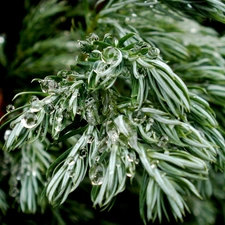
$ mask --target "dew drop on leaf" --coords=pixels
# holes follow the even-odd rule
[[[79,152],[79,158],[84,159],[87,155],[87,149],[85,148],[81,148]]]
[[[45,93],[53,93],[58,91],[59,87],[58,83],[54,80],[50,78],[46,78],[40,82],[40,86],[44,94]]]
[[[11,104],[10,104],[6,106],[6,112],[8,112],[8,113],[14,110],[15,108],[15,106]]]
[[[95,139],[93,135],[89,134],[87,137],[87,143],[89,143],[89,144],[93,142]]]
[[[54,105],[51,103],[44,105],[44,110],[47,114],[51,114],[54,113],[55,109]]]
[[[41,101],[37,98],[39,97],[33,96],[32,96],[30,100],[30,105],[31,103],[30,110],[32,112],[37,112],[41,110],[42,106]]]
[[[156,164],[153,163],[151,166],[152,169],[155,169],[157,167]]]
[[[37,115],[31,112],[26,112],[28,113],[25,113],[21,121],[22,125],[26,128],[33,128],[36,124],[38,120]]]
[[[131,178],[132,177],[134,176],[135,172],[133,166],[130,166],[126,168],[126,176]]]
[[[160,53],[160,50],[159,49],[155,47],[151,47],[148,51],[149,56],[154,59],[158,57]]]
[[[57,76],[59,76],[63,78],[66,78],[68,73],[68,71],[66,70],[60,70],[57,74]]]
[[[75,161],[73,157],[69,157],[67,160],[67,165],[69,166],[73,166],[75,163]]]
[[[8,138],[11,132],[12,131],[8,129],[8,130],[5,131],[4,136],[4,137],[5,142]]]
[[[127,158],[129,162],[134,162],[136,158],[135,154],[132,152],[128,154],[127,153]]]
[[[89,177],[91,181],[92,185],[101,185],[103,183],[104,169],[102,165],[103,164],[95,164],[90,168],[89,173]]]
[[[162,136],[159,141],[157,145],[160,147],[164,147],[167,143],[169,139],[167,136]]]
[[[90,33],[86,40],[92,44],[93,44],[94,41],[98,41],[99,39],[98,35],[94,33]]]

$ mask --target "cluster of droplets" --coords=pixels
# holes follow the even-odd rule
[[[9,195],[15,198],[16,201],[19,201],[20,196],[20,189],[23,182],[29,179],[33,180],[36,179],[37,175],[37,173],[35,167],[31,165],[29,161],[25,160],[23,160],[22,159],[21,164],[17,164],[12,167],[11,172],[11,176],[9,182],[10,186]]]
[[[66,176],[67,176],[73,179],[75,177],[76,173],[75,168],[76,170],[76,165],[75,165],[77,162],[77,160],[82,160],[82,161],[87,157],[88,151],[86,147],[87,146],[81,146],[75,155],[68,156],[65,162],[66,170],[67,171]]]
[[[97,36],[95,33],[91,33],[90,35],[89,33],[89,37],[88,35],[85,41],[78,40],[78,42],[77,42],[80,49],[83,54],[87,54],[87,55],[91,53],[93,49],[93,46],[94,42],[99,40],[98,34]]]
[[[140,42],[136,42],[133,48],[133,50],[136,54],[141,55],[145,55],[149,57],[150,59],[154,59],[158,58],[160,54],[160,50],[156,47],[149,44],[149,43],[142,41],[138,41]]]
[[[126,176],[132,179],[134,177],[136,169],[136,165],[139,163],[139,159],[136,156],[135,152],[131,150],[129,151],[126,149],[122,149],[121,154],[121,158],[122,162],[125,166],[126,172]],[[120,164],[117,164],[117,166],[120,166]]]
[[[91,159],[90,162],[89,177],[92,184],[93,185],[101,185],[103,182],[104,176],[106,172],[106,165],[104,164],[107,164],[110,153],[108,146],[109,140],[109,138],[103,135],[101,137],[99,140],[94,139],[94,138],[91,134],[88,139],[89,140],[88,142],[92,145],[96,145],[95,152],[94,151],[90,158]]]
[[[30,99],[30,107],[28,111],[24,112],[23,116],[21,117],[21,121],[20,121],[23,127],[30,129],[36,126],[38,121],[38,117],[36,113],[40,111],[42,108],[42,104],[40,100],[39,100],[37,96],[32,96]],[[11,104],[9,105],[7,105],[6,108],[7,113],[10,113],[14,111],[15,110],[15,106]],[[10,135],[11,131],[9,128],[7,131],[6,129],[4,136],[4,140],[7,140],[9,135]],[[12,129],[14,128],[16,124],[14,120],[13,122],[10,123],[10,128]]]
[[[68,82],[72,82],[76,80],[76,78],[81,76],[78,72],[71,70],[60,70],[59,72],[58,70],[57,76],[63,79],[63,81]],[[76,58],[75,60],[77,60]],[[62,83],[63,85],[63,82]]]
[[[108,137],[107,143],[110,148],[110,145],[116,144],[119,138],[119,133],[117,128],[114,124],[112,120],[110,120],[106,122],[105,127],[106,125],[107,139]]]
[[[159,140],[158,144],[156,144],[160,147],[165,147],[167,144],[169,140],[168,136],[163,135]]]
[[[136,13],[132,12],[131,13],[129,17],[128,16],[125,18],[125,22],[128,23],[135,23],[137,15]]]
[[[93,126],[98,124],[100,123],[100,119],[97,104],[96,106],[96,102],[94,98],[92,97],[90,97],[85,100],[85,120],[89,123],[87,124],[93,125]]]
[[[46,77],[42,80],[38,82],[40,82],[40,86],[42,90],[43,93],[58,93],[60,90],[58,82],[57,82],[53,79],[52,78],[47,76],[48,77]]]
[[[76,162],[75,159],[76,161],[75,157],[71,156],[69,156],[66,160],[67,169],[66,172],[66,176],[72,178],[74,177],[74,167],[76,166],[74,166]]]

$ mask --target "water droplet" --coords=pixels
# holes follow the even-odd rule
[[[96,156],[95,158],[95,162],[98,162],[100,160],[100,156]]]
[[[77,89],[75,89],[71,97],[72,98],[71,102],[72,101],[80,95],[79,92],[79,90]]]
[[[11,132],[12,131],[8,129],[8,130],[5,131],[4,136],[4,137],[5,142],[8,138]]]
[[[108,141],[106,137],[104,138],[100,141],[99,140],[98,147],[98,152],[100,153],[104,153],[102,152],[106,151],[107,147],[107,141]]]
[[[37,176],[37,172],[34,170],[32,170],[32,176],[35,177]]]
[[[89,177],[91,181],[92,185],[101,185],[103,183],[104,173],[104,169],[102,164],[95,164],[90,168],[89,173]]]
[[[15,106],[11,104],[10,104],[6,106],[6,112],[8,112],[8,113],[14,110],[15,108]]]
[[[55,118],[57,122],[61,122],[63,119],[63,114],[62,113],[58,113]]]
[[[152,118],[148,118],[148,120],[146,122],[145,131],[148,132],[151,128],[154,123],[154,119]]]
[[[95,138],[94,137],[93,135],[89,134],[87,137],[87,143],[89,143],[89,144],[93,142]]]
[[[73,166],[75,164],[74,157],[68,157],[66,161],[67,161],[67,165],[69,166]]]
[[[21,180],[21,175],[19,173],[16,177],[16,180],[19,180],[17,181]]]
[[[74,178],[76,174],[77,173],[73,172],[73,170],[69,170],[67,171],[69,176],[69,177]]]
[[[36,124],[38,120],[38,118],[36,114],[30,112],[26,112],[28,113],[25,113],[21,121],[22,125],[26,128],[33,128]]]
[[[154,164],[151,164],[151,168],[154,169],[157,167],[156,164],[152,163]]]
[[[30,170],[29,172],[28,170],[26,173],[26,176],[30,176],[31,174]]]
[[[167,136],[162,136],[159,141],[157,145],[160,147],[164,147],[167,143],[169,139]]]
[[[61,122],[57,122],[56,121],[55,126],[54,128],[57,133],[61,131],[62,127],[62,123]]]
[[[41,110],[42,106],[41,101],[40,102],[37,96],[32,96],[30,100],[30,105],[31,103],[30,110],[32,112],[37,112]]]
[[[82,113],[81,107],[79,106],[77,106],[77,109],[76,114],[81,115]]]
[[[129,162],[134,162],[136,158],[136,157],[135,153],[131,152],[127,154],[127,158]]]
[[[116,130],[114,129],[108,131],[108,135],[111,141],[114,143],[118,140],[119,136]]]
[[[133,167],[131,166],[129,167],[127,167],[126,170],[126,176],[131,178],[132,177],[134,176],[135,172]]]
[[[87,107],[85,111],[85,118],[86,120],[89,124],[94,126],[98,124],[99,123],[97,119],[97,115],[98,117],[97,112],[98,114],[97,109],[97,107],[95,105],[91,105]]]
[[[162,178],[166,176],[167,174],[165,172],[161,174]]]
[[[30,103],[40,100],[39,99],[37,96],[33,95],[30,97]]]
[[[91,52],[92,50],[91,46],[90,45],[87,41],[83,41],[79,40],[77,41],[79,48],[80,46],[80,49],[83,54],[87,54]]]
[[[44,105],[44,110],[47,114],[51,114],[54,113],[55,109],[54,105],[51,103]]]
[[[88,153],[86,148],[81,148],[79,152],[79,158],[83,159],[87,156],[87,152]]]
[[[139,159],[135,159],[135,164],[139,164],[140,160]]]
[[[92,44],[93,44],[94,41],[98,41],[99,39],[98,35],[94,33],[90,33],[86,40]]]
[[[165,150],[164,153],[165,155],[169,155],[170,154],[168,150]]]
[[[125,22],[129,22],[131,19],[132,18],[126,17],[125,20]]]
[[[160,50],[158,48],[154,47],[150,47],[148,51],[149,56],[153,59],[157,58],[159,56],[160,52]]]
[[[57,74],[57,76],[59,76],[63,78],[66,78],[68,73],[68,71],[66,70],[60,70]]]
[[[42,92],[47,93],[52,93],[57,92],[59,91],[59,87],[58,83],[54,80],[50,78],[46,77],[48,78],[46,78],[40,82],[40,86],[42,90]]]
[[[116,165],[117,167],[121,167],[121,160],[120,159],[116,161]]]

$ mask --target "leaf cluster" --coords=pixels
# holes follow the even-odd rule
[[[186,15],[194,17],[195,19],[208,17],[223,21],[224,4],[219,1],[205,1],[204,8],[200,1],[167,1],[109,1],[90,24],[86,18],[88,31],[94,23],[96,32],[89,33],[85,39],[78,40],[76,44],[79,48],[74,64],[68,69],[59,70],[55,75],[32,79],[40,85],[40,92],[24,92],[17,94],[15,98],[28,94],[30,98],[26,105],[12,110],[2,118],[10,117],[0,128],[8,127],[8,135],[2,150],[11,151],[18,149],[22,152],[21,165],[22,172],[20,202],[22,211],[36,212],[37,196],[41,194],[39,183],[43,184],[45,179],[43,175],[46,171],[47,180],[42,197],[47,199],[52,205],[56,206],[64,203],[72,192],[76,190],[88,176],[91,187],[91,198],[94,207],[109,209],[113,206],[116,196],[125,190],[128,182],[132,183],[138,176],[143,178],[138,183],[140,191],[139,198],[140,215],[145,224],[150,220],[162,219],[164,214],[169,221],[171,214],[177,220],[182,220],[192,206],[187,199],[201,199],[213,195],[213,191],[209,190],[210,174],[224,172],[224,127],[217,122],[217,112],[210,103],[223,107],[223,90],[222,85],[224,81],[222,70],[224,64],[223,51],[215,53],[216,46],[203,38],[206,32],[213,40],[220,40],[212,30],[205,29],[190,20],[175,21],[179,17]],[[187,32],[185,25],[193,24],[194,33],[206,41],[198,44],[192,41],[192,34]],[[57,148],[57,157],[53,159],[45,149],[52,151]],[[45,51],[48,40],[36,48]],[[167,21],[164,16],[167,11],[169,16]],[[98,1],[97,5],[106,2]],[[28,195],[25,190],[30,190]],[[176,25],[170,22],[176,21]]]

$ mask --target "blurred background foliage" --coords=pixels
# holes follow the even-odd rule
[[[56,74],[60,69],[69,69],[75,62],[75,58],[79,51],[76,40],[84,40],[90,32],[97,32],[100,36],[108,32],[118,31],[119,27],[112,18],[120,19],[120,26],[132,30],[136,29],[144,40],[154,43],[160,50],[163,58],[169,62],[171,67],[185,82],[188,87],[209,101],[223,130],[225,127],[224,115],[225,111],[225,80],[224,76],[225,36],[225,26],[220,22],[205,18],[195,17],[195,21],[186,19],[182,21],[163,15],[157,17],[146,15],[146,11],[139,11],[141,19],[137,20],[135,14],[130,7],[121,9],[119,14],[112,11],[109,19],[105,13],[99,21],[94,17],[104,5],[104,0],[95,8],[96,1],[86,0],[69,0],[63,1],[49,0],[45,1],[35,0],[22,0],[13,2],[7,1],[1,2],[0,9],[0,102],[1,117],[6,113],[6,106],[11,103],[13,96],[18,92],[30,90],[40,90],[36,83],[30,83],[33,78],[43,78],[48,75]],[[11,177],[16,177],[18,168],[24,163],[19,153],[15,151],[8,153],[1,151],[0,156],[0,223],[8,225],[16,222],[26,224],[49,224],[53,225],[76,224],[90,224],[111,225],[132,223],[137,224],[142,224],[139,212],[138,186],[139,178],[135,180],[131,187],[128,183],[126,191],[119,195],[113,207],[109,212],[93,209],[90,194],[91,187],[88,180],[84,180],[80,187],[71,194],[66,202],[61,206],[53,208],[43,201],[40,207],[31,214],[20,208],[17,197],[17,190],[12,188],[18,183]],[[225,193],[224,174],[211,172],[207,190],[201,190],[207,199],[201,201],[193,197],[187,201],[194,214],[188,214],[183,224],[198,225],[225,224]],[[163,224],[180,224],[171,217],[171,221],[163,220]],[[0,147],[2,148],[4,140],[4,135],[1,131]],[[19,104],[26,102],[26,97],[19,99]],[[175,3],[170,7],[179,9]],[[163,10],[155,7],[156,11]],[[187,17],[194,16],[186,14]],[[154,224],[158,224],[157,220]]]

